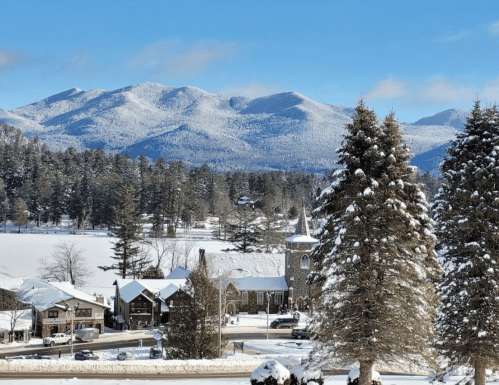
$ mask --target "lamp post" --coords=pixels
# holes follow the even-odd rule
[[[266,338],[268,341],[269,337],[269,306],[270,298],[273,293],[274,292],[266,292],[267,302],[267,329]]]
[[[74,319],[74,315],[77,310],[78,310],[80,303],[78,302],[72,309],[71,307],[68,303],[64,302],[65,306],[65,310],[66,312],[70,312],[71,318],[71,358],[73,355],[73,346],[74,342],[73,337],[73,331],[74,325],[73,327]]]

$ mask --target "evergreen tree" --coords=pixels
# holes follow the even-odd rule
[[[219,293],[202,269],[198,268],[190,274],[184,287],[177,293],[173,300],[175,311],[171,313],[171,326],[166,333],[167,346],[170,350],[169,358],[188,359],[217,358],[218,336],[217,328],[218,320]],[[226,338],[222,337],[222,343],[226,344]]]
[[[261,244],[260,233],[257,224],[258,212],[250,208],[239,206],[235,212],[234,217],[235,222],[231,229],[231,235],[230,240],[236,247],[239,252],[250,252],[254,251],[254,246]]]
[[[13,217],[14,224],[16,224],[19,228],[18,232],[20,233],[20,230],[21,226],[26,226],[28,223],[28,209],[26,204],[24,200],[20,197],[17,197],[14,203],[13,210],[12,218]]]
[[[469,365],[475,367],[475,385],[485,385],[485,367],[496,367],[499,362],[499,249],[498,245],[499,219],[499,192],[497,188],[499,180],[499,114],[496,106],[482,111],[477,100],[464,127],[464,132],[460,133],[447,150],[449,157],[445,158],[440,167],[444,182],[436,197],[435,208],[435,218],[437,222],[437,233],[444,263],[444,273],[439,286],[442,298],[442,304],[437,322],[440,340],[437,345],[442,354],[449,359],[450,364]]]
[[[114,222],[114,231],[119,239],[114,245],[115,255],[111,257],[118,262],[110,266],[98,266],[104,270],[119,270],[116,274],[121,276],[123,279],[135,273],[136,268],[133,262],[139,253],[139,248],[137,244],[140,240],[141,226],[141,216],[137,209],[140,198],[136,189],[132,186],[125,185],[115,192],[115,196],[117,201],[117,205],[112,207],[115,215]]]
[[[342,178],[324,191],[321,211],[328,219],[320,234],[320,241],[311,253],[318,273],[312,281],[322,285],[322,306],[313,325],[319,342],[311,356],[323,360],[332,359],[341,364],[360,363],[360,385],[371,385],[371,374],[374,362],[398,363],[402,360],[416,361],[419,356],[431,360],[429,345],[433,338],[432,325],[436,295],[432,284],[439,271],[434,252],[431,220],[427,214],[427,203],[419,185],[415,183],[416,171],[409,164],[410,154],[402,139],[399,127],[392,115],[388,116],[381,127],[377,122],[377,116],[360,101],[339,151],[339,164],[343,165]]]

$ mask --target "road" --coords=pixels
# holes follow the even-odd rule
[[[156,341],[151,337],[145,338],[135,338],[118,341],[98,341],[83,343],[75,343],[72,351],[77,352],[81,350],[87,349],[95,351],[104,350],[115,350],[135,347],[139,347],[139,339],[142,339],[142,346],[147,347],[156,345]],[[34,354],[50,356],[54,357],[59,355],[59,350],[62,355],[68,355],[71,351],[71,345],[57,345],[53,347],[33,347],[29,346],[21,350],[7,352],[0,349],[0,358],[3,358],[22,355],[30,355]],[[230,350],[232,346],[230,341],[239,341],[265,339],[267,335],[265,330],[259,329],[255,331],[237,332],[223,333],[229,340]],[[276,330],[269,330],[269,339],[288,340],[292,338],[289,329],[280,329]]]

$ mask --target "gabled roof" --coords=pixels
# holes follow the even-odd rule
[[[186,278],[190,275],[191,271],[180,266],[177,266],[167,277],[166,275],[165,279],[188,279]]]
[[[107,309],[110,306],[97,302],[95,298],[79,290],[75,289],[73,285],[69,282],[50,282],[43,280],[34,278],[30,278],[25,280],[19,289],[19,293],[20,297],[23,301],[28,302],[35,306],[39,311],[43,311],[54,306],[59,303],[73,298],[88,302]]]
[[[286,282],[285,277],[281,276],[279,277],[252,277],[238,278],[231,280],[238,291],[288,291],[288,286]]]
[[[145,290],[147,290],[155,294],[160,293],[169,286],[173,284],[177,289],[185,285],[186,279],[141,279],[137,280],[129,279],[118,279],[115,281],[121,298],[124,302],[128,303],[137,297]],[[159,297],[164,298],[161,293]]]

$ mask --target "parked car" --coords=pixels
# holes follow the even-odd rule
[[[271,322],[270,327],[275,329],[280,328],[292,328],[298,325],[298,319],[294,318],[276,318],[275,320]]]
[[[135,360],[135,357],[131,352],[127,351],[122,351],[124,352],[119,352],[117,356],[117,359],[121,361],[128,360]]]
[[[149,355],[150,359],[156,359],[163,358],[163,354],[162,349],[156,346],[150,348]]]
[[[296,327],[292,329],[291,336],[292,336],[297,339],[301,339],[310,338],[311,330],[306,327]]]
[[[99,356],[95,354],[90,350],[81,350],[75,354],[75,360],[99,360]]]
[[[71,337],[69,336],[64,333],[55,333],[50,336],[43,339],[43,342],[44,346],[55,346],[55,344],[70,344],[71,342]]]

